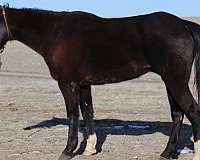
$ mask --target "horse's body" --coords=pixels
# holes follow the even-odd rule
[[[200,71],[200,51],[200,28],[197,24],[183,20],[177,17],[167,13],[161,12],[141,16],[122,18],[107,19],[101,18],[89,13],[79,12],[56,12],[40,10],[6,8],[6,18],[0,17],[0,40],[1,48],[10,40],[19,40],[36,51],[43,56],[53,78],[57,81],[65,100],[69,122],[69,133],[67,146],[59,160],[69,159],[73,157],[73,152],[77,146],[78,138],[78,128],[79,104],[88,132],[88,137],[86,149],[84,154],[89,155],[95,153],[96,137],[94,132],[93,117],[93,110],[91,92],[91,85],[95,85],[118,82],[135,78],[150,71],[157,73],[161,76],[166,86],[172,114],[173,126],[172,132],[167,147],[161,156],[167,159],[177,157],[176,150],[180,130],[182,123],[184,113],[192,124],[194,136],[196,153],[194,160],[199,160],[200,152],[200,112],[197,104],[191,94],[188,85],[191,70],[194,59],[196,60],[195,66],[196,70],[196,81],[198,93],[199,93]],[[11,39],[5,26],[7,20],[9,31],[12,35]]]

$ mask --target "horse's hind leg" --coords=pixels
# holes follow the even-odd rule
[[[91,90],[91,86],[87,85],[89,86],[81,86],[80,89],[80,106],[82,114],[87,130],[87,136],[88,134],[87,140],[87,144],[84,152],[83,155],[91,155],[95,153],[96,153],[96,147],[97,139],[96,135],[94,131],[94,126],[93,113],[94,115],[92,100]]]
[[[172,76],[174,75],[169,75],[165,77],[162,77],[173,98],[176,102],[180,108],[184,113],[188,119],[191,123],[192,124],[194,140],[195,150],[195,155],[193,160],[200,160],[200,111],[197,104],[192,95],[189,89],[188,83],[186,80],[184,83],[184,79],[179,78],[181,77]],[[178,80],[178,84],[177,82]]]
[[[161,155],[163,157],[169,159],[171,158],[176,159],[178,158],[177,149],[177,148],[179,137],[180,132],[184,116],[183,112],[182,112],[177,104],[171,95],[170,91],[167,88],[167,93],[170,106],[172,121],[173,121],[173,125],[169,139],[168,143],[164,151]]]
[[[78,106],[79,104],[79,86],[74,83],[68,84],[67,84],[64,82],[58,82],[59,86],[60,89],[62,93],[66,104],[67,116],[69,121],[69,125],[68,138],[67,145],[65,149],[59,159],[60,160],[67,160],[71,159],[74,155],[73,152],[76,148],[78,143],[78,128],[79,110]]]

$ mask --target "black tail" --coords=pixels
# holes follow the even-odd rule
[[[192,22],[186,21],[188,23],[186,24],[188,28],[189,29],[194,41],[194,52],[193,50],[194,58],[195,58],[194,61],[194,72],[195,72],[194,76],[195,80],[194,78],[194,84],[197,95],[198,106],[199,104],[200,106],[200,26],[197,24]]]

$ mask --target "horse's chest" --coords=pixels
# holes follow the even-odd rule
[[[53,79],[54,78],[56,80],[64,79],[69,80],[73,79],[75,74],[75,62],[73,61],[69,61],[71,60],[64,57],[66,56],[55,55],[53,56],[49,59],[45,59],[46,63],[48,66],[50,73]]]

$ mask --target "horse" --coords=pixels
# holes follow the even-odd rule
[[[94,115],[91,91],[91,85],[101,85],[109,83],[115,83],[136,78],[148,72],[153,72],[159,75],[165,84],[169,102],[173,124],[170,137],[165,149],[161,155],[161,159],[178,158],[177,153],[177,146],[184,115],[188,118],[192,126],[193,131],[195,152],[193,160],[200,160],[200,105],[200,65],[200,27],[198,24],[184,20],[172,14],[164,12],[157,12],[149,14],[129,17],[115,18],[103,18],[90,13],[80,11],[66,12],[57,12],[45,10],[26,8],[17,9],[4,6],[0,6],[2,13],[0,17],[0,47],[2,51],[8,41],[17,40],[28,46],[40,54],[44,59],[49,69],[52,78],[56,80],[64,98],[67,112],[67,116],[69,123],[68,138],[66,147],[59,158],[59,160],[69,160],[75,156],[74,152],[78,143],[78,132],[79,110],[81,111],[87,131],[87,143],[83,155],[92,155],[96,153],[95,147],[97,140],[94,128]],[[196,101],[190,92],[188,84],[193,63],[195,70],[195,88],[198,96]]]

